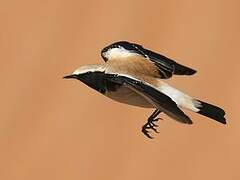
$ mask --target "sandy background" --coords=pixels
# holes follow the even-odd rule
[[[240,41],[240,2],[236,0],[194,0],[131,1],[123,0],[119,1],[75,0],[11,1],[0,1],[0,58],[1,62],[0,71],[1,82],[0,95],[0,176],[1,180],[120,180],[170,179],[195,180],[211,179],[226,180],[240,180],[240,121],[239,117],[240,83],[239,79],[240,57],[239,53]],[[63,76],[69,74],[79,66],[101,62],[100,53],[101,48],[117,40],[127,40],[142,44],[146,47],[162,53],[182,63],[198,70],[197,74],[191,77],[176,77],[168,82],[194,96],[219,105],[227,111],[228,126],[223,125],[187,111],[194,121],[194,126],[182,125],[162,114],[164,121],[160,121],[160,129],[161,133],[156,135],[154,140],[147,139],[140,132],[142,126],[152,111],[151,109],[143,109],[120,104],[108,99],[76,81],[62,80]]]

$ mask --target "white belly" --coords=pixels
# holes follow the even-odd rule
[[[142,107],[149,108],[153,108],[153,105],[149,103],[146,99],[134,91],[124,85],[123,85],[116,91],[106,92],[105,96],[106,96],[112,99],[121,103],[129,104],[130,105]]]

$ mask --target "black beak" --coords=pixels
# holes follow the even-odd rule
[[[77,78],[77,75],[73,74],[72,75],[68,75],[62,78],[67,79]]]

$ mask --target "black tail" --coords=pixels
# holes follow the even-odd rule
[[[174,74],[179,75],[192,75],[196,73],[196,70],[190,68],[177,63],[175,65],[175,69]]]
[[[216,106],[197,100],[201,103],[202,106],[197,108],[201,110],[198,113],[202,115],[206,116],[215,120],[221,123],[226,124],[226,120],[224,116],[225,115],[225,111],[222,109]]]

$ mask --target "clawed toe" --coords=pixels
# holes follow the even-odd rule
[[[151,129],[156,133],[160,133],[159,132],[156,128],[152,127]]]
[[[143,134],[147,136],[147,137],[152,139],[154,137],[150,136],[150,132],[147,130],[149,129],[153,130],[155,133],[159,133],[159,131],[155,128],[159,126],[155,124],[154,121],[159,121],[157,120],[161,118],[156,118],[158,119],[148,119],[148,121],[142,128],[142,130]]]
[[[143,134],[147,136],[148,138],[153,139],[153,138],[154,137],[150,136],[150,132],[148,131],[149,129],[154,131],[155,133],[159,133],[159,131],[155,128],[159,126],[157,125],[153,122],[157,122],[160,119],[162,120],[162,118],[157,118],[156,117],[161,111],[157,109],[153,112],[153,113],[148,119],[147,123],[142,127],[142,130]]]
[[[151,134],[149,132],[146,128],[142,127],[142,130],[143,134],[147,136],[148,138],[153,139],[153,137],[149,135]]]
[[[151,121],[156,122],[159,120],[164,120],[161,118],[156,118]]]

